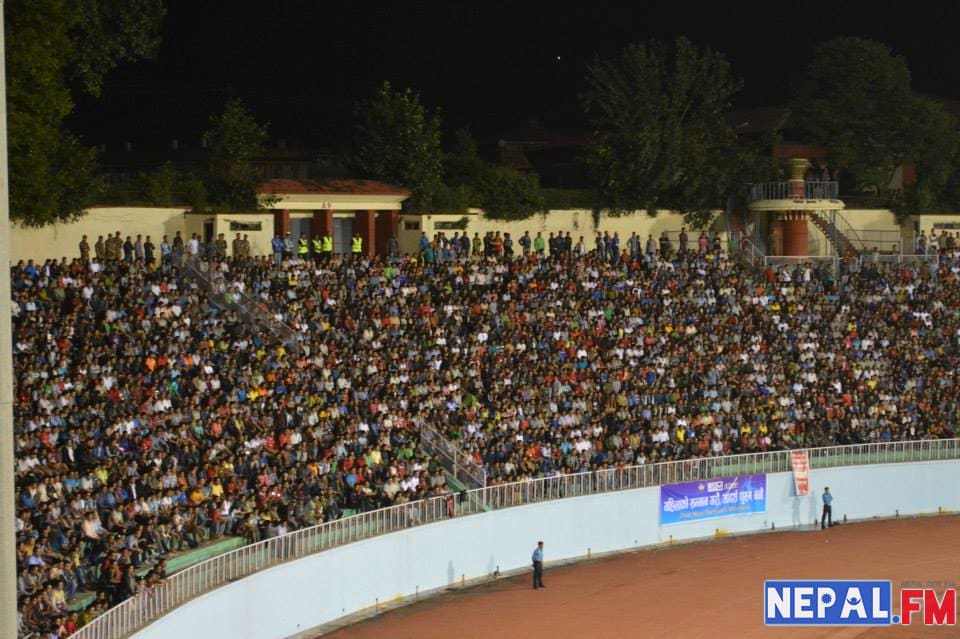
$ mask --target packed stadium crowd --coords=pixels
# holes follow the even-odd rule
[[[113,240],[72,260],[19,263],[12,268],[17,470],[17,525],[21,628],[67,636],[88,619],[167,573],[167,558],[227,535],[259,540],[356,512],[447,493],[448,483],[439,460],[422,450],[419,431],[426,424],[440,432],[485,470],[489,483],[694,457],[809,446],[954,436],[960,404],[955,376],[960,357],[960,250],[945,245],[935,266],[855,261],[836,271],[822,262],[753,269],[732,258],[718,238],[682,233],[678,240],[598,235],[588,242],[565,236],[424,238],[418,254],[378,258],[302,253],[279,242],[280,255],[252,256],[238,236],[230,252],[221,236],[205,251],[178,237],[147,250]],[[258,305],[296,336],[294,344],[250,321],[235,305],[215,304],[185,260],[203,257],[220,293]],[[81,592],[97,592],[94,605],[72,612],[67,606]]]

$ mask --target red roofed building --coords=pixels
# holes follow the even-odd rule
[[[284,237],[289,232],[296,242],[300,237],[331,235],[334,241],[334,252],[340,254],[349,253],[351,236],[358,233],[362,239],[364,255],[386,254],[387,240],[398,233],[399,212],[405,199],[411,195],[410,190],[377,181],[345,178],[309,179],[276,178],[263,182],[258,190],[262,200],[270,202],[268,208],[274,212],[274,233]]]

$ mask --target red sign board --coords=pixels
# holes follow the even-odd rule
[[[807,496],[809,493],[809,460],[808,451],[804,450],[800,451],[791,451],[792,470],[794,475],[795,487],[797,496]]]

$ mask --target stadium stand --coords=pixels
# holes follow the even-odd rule
[[[811,263],[755,270],[730,257],[716,238],[672,244],[597,236],[591,250],[564,237],[543,248],[494,236],[470,239],[427,241],[420,255],[374,260],[287,259],[278,267],[271,256],[220,258],[211,250],[201,272],[181,251],[161,251],[157,262],[112,250],[102,259],[19,263],[12,270],[16,382],[17,530],[22,631],[68,635],[92,617],[151,582],[221,551],[356,512],[445,494],[454,486],[439,457],[421,447],[421,427],[437,431],[467,456],[491,483],[659,461],[798,447],[957,436],[958,390],[954,376],[960,352],[960,251],[944,246],[935,266],[847,261],[839,272]]]

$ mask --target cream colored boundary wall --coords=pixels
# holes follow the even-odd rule
[[[554,210],[520,221],[505,221],[486,218],[479,209],[472,209],[465,214],[401,215],[398,237],[401,253],[415,253],[419,251],[419,238],[424,231],[431,240],[436,232],[442,232],[451,238],[455,232],[464,233],[461,229],[437,229],[437,222],[457,222],[466,217],[468,221],[466,231],[471,239],[476,232],[482,237],[489,231],[498,231],[510,234],[515,243],[515,250],[519,251],[518,239],[528,230],[533,237],[540,231],[546,241],[551,232],[570,232],[575,244],[582,235],[588,251],[594,247],[594,237],[597,232],[619,233],[622,248],[626,248],[626,241],[634,231],[638,233],[643,243],[651,233],[657,239],[663,231],[678,232],[686,226],[692,242],[698,237],[700,231],[694,231],[691,226],[685,223],[682,216],[672,211],[660,211],[656,217],[652,217],[641,211],[619,216],[611,216],[604,212],[600,213],[599,224],[594,224],[593,212],[589,210]],[[708,229],[724,232],[722,215],[717,214]],[[419,223],[420,230],[406,230],[407,222]]]
[[[895,229],[900,227],[894,212],[886,209],[847,209],[840,212],[854,229],[872,229],[882,230]]]
[[[39,228],[23,227],[11,223],[11,262],[15,264],[21,260],[33,259],[41,261],[50,258],[59,259],[64,256],[70,259],[79,257],[79,244],[83,234],[87,235],[92,255],[94,245],[99,235],[107,236],[119,230],[123,238],[130,234],[135,238],[137,234],[150,235],[159,250],[159,244],[164,233],[172,237],[177,230],[184,230],[185,208],[126,207],[89,208],[88,214],[75,223],[57,224]]]
[[[914,222],[919,222],[919,231],[923,231],[929,236],[936,224],[953,224],[960,225],[960,215],[948,214],[936,215],[916,216],[911,218],[909,225],[911,229]],[[938,234],[943,230],[948,230],[952,235],[960,231],[960,227],[949,229],[938,229]]]
[[[839,212],[854,230],[861,234],[861,243],[867,247],[880,244],[884,250],[889,248],[888,244],[898,241],[897,237],[909,237],[911,225],[908,221],[902,225],[898,223],[894,212],[886,209],[847,209]],[[811,239],[816,240],[818,248],[816,254],[823,256],[832,254],[829,238],[827,238],[817,226],[811,223],[808,227]]]
[[[442,229],[437,229],[437,222],[457,222],[466,217],[468,221],[466,230],[471,239],[476,232],[482,237],[489,231],[509,232],[515,243],[528,229],[533,237],[540,231],[546,239],[551,232],[570,232],[575,242],[583,235],[588,250],[593,249],[595,232],[620,233],[622,247],[633,232],[637,232],[644,244],[649,234],[658,239],[663,230],[672,233],[671,240],[676,243],[676,233],[686,226],[691,243],[699,236],[700,229],[695,229],[685,222],[682,215],[672,211],[660,211],[656,217],[651,217],[644,211],[637,211],[627,215],[611,216],[602,211],[598,225],[594,224],[593,212],[589,210],[551,210],[545,215],[536,215],[524,221],[503,221],[486,218],[479,209],[472,209],[466,214],[401,215],[399,238],[401,252],[418,252],[421,231],[431,238]],[[844,210],[842,214],[854,229],[894,232],[901,228],[893,211],[882,209]],[[819,254],[824,255],[830,254],[829,242],[814,224],[810,224],[811,237],[818,240]],[[710,233],[718,232],[726,241],[726,230],[723,215],[719,210],[706,230]],[[405,221],[421,224],[419,230],[406,230]],[[449,237],[462,229],[443,229],[444,233]]]
[[[223,233],[228,244],[227,255],[232,254],[232,243],[238,232],[241,236],[247,235],[251,245],[251,255],[255,256],[268,255],[272,253],[271,241],[274,235],[274,217],[272,212],[266,211],[257,213],[240,213],[236,214],[226,213],[187,213],[183,236],[188,239],[195,232],[202,238],[204,237],[204,227],[207,222],[213,223],[213,238]],[[241,222],[245,224],[260,223],[261,231],[244,230],[240,231],[231,231],[230,226],[231,221]]]
[[[79,241],[86,234],[92,251],[98,236],[112,234],[119,230],[124,239],[128,234],[135,239],[136,235],[150,236],[157,248],[157,256],[162,236],[167,235],[171,240],[178,230],[186,240],[194,233],[203,236],[204,224],[212,221],[214,236],[223,233],[228,242],[228,253],[237,232],[229,230],[231,221],[247,223],[261,222],[261,231],[238,231],[250,237],[252,255],[267,255],[271,253],[271,241],[274,229],[273,212],[231,214],[227,213],[208,214],[200,213],[195,214],[184,208],[128,207],[97,207],[89,209],[86,216],[76,222],[36,228],[11,225],[11,263],[29,259],[41,261],[50,258],[60,259],[65,256],[69,259],[79,257]]]
[[[11,226],[12,263],[29,259],[40,260],[79,257],[79,241],[85,233],[92,248],[98,236],[121,231],[121,236],[150,235],[157,247],[163,235],[174,236],[179,229],[185,239],[196,233],[202,236],[205,224],[212,222],[214,235],[224,233],[229,245],[237,232],[230,230],[230,221],[261,222],[261,231],[240,231],[250,236],[252,255],[267,255],[271,253],[271,240],[273,236],[273,216],[272,212],[235,214],[223,213],[212,214],[193,213],[181,208],[122,207],[91,208],[85,217],[74,223],[37,228]],[[601,213],[599,226],[595,226],[592,212],[588,210],[554,210],[545,215],[539,214],[523,221],[510,222],[488,219],[477,209],[465,214],[401,215],[398,238],[402,252],[417,252],[421,230],[406,231],[404,221],[417,222],[430,238],[437,232],[437,222],[456,222],[467,216],[469,222],[467,231],[471,237],[478,231],[482,237],[487,231],[509,232],[516,242],[527,229],[534,237],[539,230],[546,239],[550,232],[570,232],[576,242],[581,235],[591,249],[596,231],[619,232],[622,247],[632,232],[637,232],[644,241],[649,233],[658,238],[662,231],[678,231],[686,225],[681,215],[666,211],[653,218],[642,212],[616,217]],[[722,217],[718,215],[711,229],[722,231]],[[307,218],[313,214],[308,212],[293,212],[291,218]],[[688,227],[693,242],[699,233]],[[337,218],[353,214],[336,212]],[[444,230],[451,237],[455,230]]]
[[[77,222],[38,228],[11,226],[11,261],[79,257],[78,243],[85,233],[92,248],[98,236],[121,230],[121,236],[149,235],[158,246],[163,235],[173,236],[179,229],[186,239],[193,233],[203,234],[205,222],[213,222],[215,235],[223,232],[229,244],[237,232],[230,230],[230,221],[261,222],[261,231],[241,231],[249,236],[253,255],[270,255],[274,224],[272,212],[244,213],[193,214],[182,208],[130,207],[99,207],[90,209],[87,215]],[[550,233],[570,232],[575,242],[582,235],[589,250],[592,246],[595,232],[620,233],[622,247],[631,233],[638,232],[643,242],[651,233],[656,239],[663,230],[674,233],[686,226],[693,242],[700,232],[686,225],[680,214],[662,210],[655,218],[641,212],[615,217],[602,212],[595,226],[591,210],[553,210],[522,221],[503,221],[486,218],[480,210],[472,209],[465,214],[401,215],[398,234],[401,252],[414,253],[418,251],[421,231],[433,238],[439,222],[458,222],[465,217],[469,220],[465,231],[471,238],[476,232],[483,236],[488,231],[509,232],[516,242],[528,229],[533,237],[540,231],[546,239]],[[898,224],[893,212],[881,209],[869,210],[844,210],[842,214],[855,230],[889,231],[901,228],[905,238],[912,237],[914,224],[927,233],[938,223],[960,223],[960,214],[913,216]],[[723,216],[718,213],[708,229],[725,235]],[[822,251],[826,250],[826,239],[811,225],[812,235],[821,239]],[[292,212],[291,218],[309,217],[313,212]],[[337,217],[351,216],[350,212],[335,211]],[[419,229],[407,230],[407,223],[419,224]],[[445,229],[448,238],[461,229]]]
[[[885,251],[890,250],[896,244],[903,247],[904,251],[909,251],[912,246],[912,224],[909,218],[905,218],[902,222],[898,222],[896,215],[893,211],[885,209],[850,209],[840,212],[852,227],[860,233],[860,241],[864,250],[871,250],[873,246]]]

